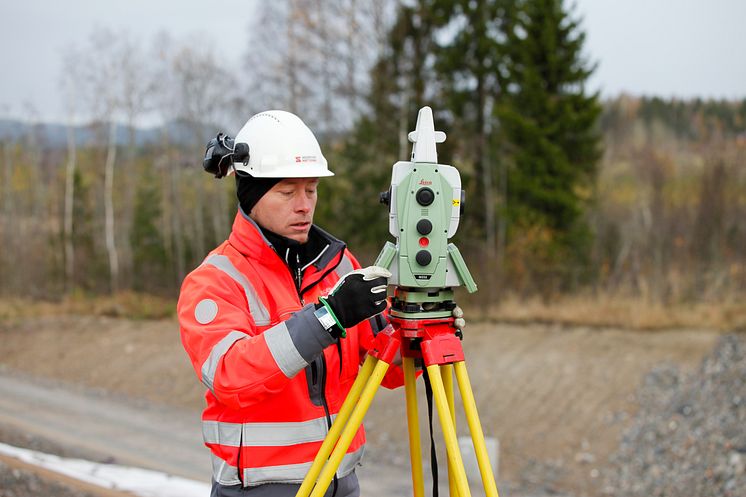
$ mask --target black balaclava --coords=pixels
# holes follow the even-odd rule
[[[248,215],[259,200],[274,186],[281,181],[281,178],[256,178],[249,175],[236,172],[237,195],[239,202],[244,213]]]

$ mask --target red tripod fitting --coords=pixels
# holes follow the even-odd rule
[[[443,318],[417,319],[402,318],[390,316],[391,324],[378,333],[370,354],[374,357],[388,363],[392,361],[396,350],[400,349],[403,357],[423,358],[425,366],[449,364],[460,361],[464,361],[464,354],[460,339],[455,335],[454,318],[450,317]]]

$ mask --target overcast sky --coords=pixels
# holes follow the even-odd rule
[[[587,34],[586,54],[599,65],[589,85],[593,89],[599,89],[605,98],[621,93],[684,97],[746,98],[746,0],[575,0]],[[217,49],[223,56],[237,60],[245,50],[254,0],[129,0],[123,1],[87,0],[0,0],[0,116],[22,117],[29,102],[44,120],[60,120],[63,114],[60,95],[57,90],[60,66],[60,55],[67,46],[85,43],[92,29],[96,26],[128,31],[148,44],[156,32],[166,31],[179,38],[200,32],[212,38]]]

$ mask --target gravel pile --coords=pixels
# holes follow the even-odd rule
[[[28,471],[10,467],[0,461],[0,497],[95,497],[90,493],[42,478],[35,474]]]
[[[612,496],[679,497],[687,496],[708,497],[746,497],[746,334],[724,336],[696,373],[685,377],[674,367],[662,366],[657,368],[647,375],[638,395],[640,409],[631,426],[624,434],[619,450],[612,458],[612,467],[605,472],[604,493]]]
[[[0,497],[96,497],[91,493],[67,484],[54,481],[48,477],[42,477],[31,471],[10,466],[0,461]],[[43,438],[24,433],[7,425],[0,424],[0,442],[16,446],[67,457],[91,458],[91,454],[87,454],[83,452],[74,450],[68,450]]]

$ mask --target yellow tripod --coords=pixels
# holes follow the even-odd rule
[[[460,340],[454,333],[453,318],[421,319],[402,319],[391,317],[392,324],[378,334],[373,348],[369,353],[356,379],[296,496],[301,497],[322,497],[330,484],[369,407],[397,351],[401,352],[404,375],[413,488],[413,497],[424,497],[424,484],[416,392],[415,357],[422,357],[429,376],[446,446],[450,496],[470,497],[470,491],[456,436],[453,376],[454,371],[464,406],[464,410],[474,447],[484,489],[487,497],[498,497],[497,491],[472,390],[467,372]]]

